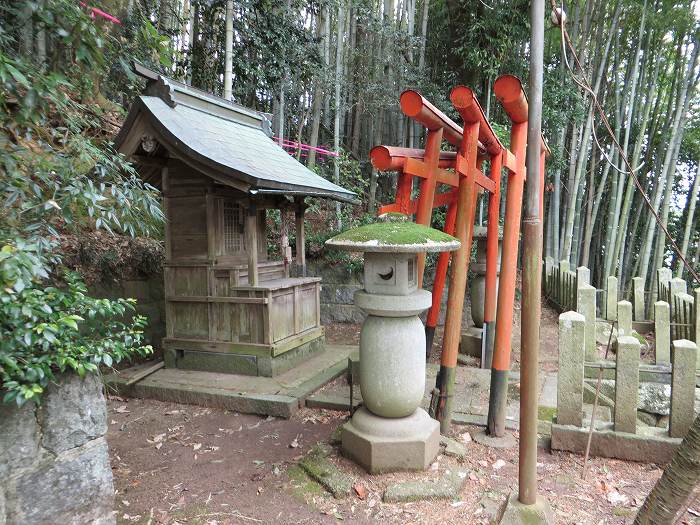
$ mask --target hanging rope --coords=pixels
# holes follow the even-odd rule
[[[596,146],[601,152],[606,161],[619,172],[631,176],[634,184],[641,195],[645,203],[653,215],[658,225],[670,243],[673,250],[686,268],[696,283],[700,284],[700,276],[690,264],[669,232],[645,191],[635,172],[641,167],[634,169],[615,135],[596,94],[585,77],[585,71],[579,59],[566,29],[566,16],[563,1],[561,7],[557,7],[555,0],[550,0],[552,8],[551,19],[554,25],[560,27],[562,43],[562,58],[574,82],[582,89],[589,94],[596,110],[604,126],[626,167],[626,171],[622,171],[614,165],[602,148],[594,131],[594,139]],[[567,52],[567,46],[577,66],[584,78],[579,79],[568,61]],[[592,126],[593,131],[596,126]]]

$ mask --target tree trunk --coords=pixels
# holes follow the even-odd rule
[[[671,461],[641,507],[633,524],[640,525],[672,524],[676,522],[676,516],[679,510],[685,506],[692,492],[700,482],[700,415],[694,421],[688,433],[675,453]]]
[[[342,110],[341,95],[341,82],[343,55],[344,4],[342,0],[338,6],[336,26],[336,53],[335,76],[335,95],[334,99],[335,103],[334,128],[334,150],[336,154],[340,155],[340,118]],[[336,156],[334,160],[334,183],[340,184],[340,161],[339,156]],[[342,226],[340,203],[336,201],[336,229],[340,230]]]
[[[233,50],[233,0],[226,0],[225,25],[225,53],[224,76],[224,94],[223,98],[227,100],[232,100],[232,72]]]
[[[321,109],[323,101],[323,84],[322,80],[315,76],[313,82],[313,91],[311,132],[309,142],[310,148],[307,161],[307,166],[311,169],[316,165],[316,152],[315,148],[318,147],[319,139],[319,134],[321,122]],[[317,34],[322,42],[321,55],[325,52],[323,46],[327,36],[324,32],[326,28],[324,21],[322,9],[318,16],[317,25]]]
[[[659,210],[662,198],[666,192],[672,192],[671,186],[675,169],[671,164],[676,152],[676,143],[683,134],[683,130],[680,125],[682,120],[685,120],[686,101],[689,84],[694,77],[694,72],[698,57],[699,45],[695,41],[691,59],[688,64],[688,69],[681,87],[673,123],[671,127],[671,138],[667,148],[658,189],[653,205],[655,209]],[[640,276],[648,280],[649,263],[652,255],[653,239],[656,228],[656,222],[651,220],[644,236],[645,246],[644,251],[641,255],[641,263]],[[666,177],[666,184],[662,185],[663,177]],[[651,283],[656,282],[652,277]]]
[[[694,225],[694,217],[696,205],[700,191],[700,159],[699,159],[696,173],[693,185],[688,194],[687,201],[688,210],[684,230],[682,243],[680,248],[682,255],[688,259],[688,249],[690,238]],[[682,277],[684,269],[683,263],[678,257],[676,269],[676,277]]]

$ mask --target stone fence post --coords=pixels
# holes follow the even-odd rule
[[[583,284],[590,285],[590,270],[584,266],[578,267],[576,272],[577,278],[577,286],[579,287],[583,285]]]
[[[672,278],[672,271],[668,268],[658,268],[657,271],[657,294],[658,300],[663,301],[670,303],[672,298],[669,295],[669,283]]]
[[[632,304],[628,301],[624,300],[617,303],[617,310],[618,314],[617,318],[618,322],[617,327],[618,337],[632,335]]]
[[[577,292],[577,306],[576,311],[584,317],[585,323],[585,361],[597,361],[598,357],[596,349],[596,288],[588,284],[579,285]]]
[[[636,338],[629,336],[622,336],[617,339],[615,386],[614,431],[636,433],[639,378],[640,344]]]
[[[695,384],[695,370],[697,359],[697,347],[695,343],[686,339],[673,341],[671,400],[669,434],[673,438],[683,438],[687,433],[694,419]]]
[[[634,321],[645,321],[645,307],[644,284],[644,279],[641,277],[634,277],[632,280],[632,299],[634,311]]]
[[[618,286],[618,279],[614,276],[608,276],[606,284],[606,307],[605,318],[610,321],[617,321]]]
[[[569,261],[565,260],[561,260],[559,263],[558,288],[558,297],[557,301],[561,306],[565,307],[566,287],[566,276],[569,271],[570,267]]]
[[[670,346],[671,342],[670,317],[670,307],[668,303],[664,301],[657,301],[654,305],[654,316],[655,348],[655,362],[657,365],[664,364],[670,364]]]
[[[583,423],[583,398],[584,364],[585,318],[580,313],[569,311],[559,315],[559,367],[557,389],[557,423],[564,425],[573,425],[580,428]]]

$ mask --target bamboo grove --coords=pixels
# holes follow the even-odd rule
[[[513,73],[528,81],[528,3],[522,0],[287,0],[281,3],[270,0],[119,0],[99,6],[122,22],[104,26],[141,60],[153,63],[193,86],[224,96],[226,44],[230,41],[231,95],[236,101],[270,114],[275,137],[342,152],[339,160],[319,159],[314,150],[296,155],[309,166],[362,192],[365,213],[393,197],[394,178],[373,171],[367,157],[371,146],[383,143],[420,147],[425,137],[399,111],[398,96],[406,88],[417,88],[449,114],[447,85],[465,84],[474,88],[491,121],[507,123],[491,91],[498,74]],[[700,268],[700,115],[698,105],[700,5],[692,0],[577,0],[564,4],[568,30],[584,71],[578,70],[569,51],[564,56],[559,28],[552,26],[545,33],[545,86],[543,127],[553,153],[546,175],[545,255],[592,268],[593,283],[601,288],[607,275],[619,275],[623,291],[635,275],[647,278],[648,289],[653,288],[652,270],[666,263],[680,276],[684,270],[661,232],[659,222],[665,225],[691,264]],[[587,77],[606,113],[614,133],[658,215],[658,220],[647,207],[587,96],[572,79],[572,74]],[[41,22],[28,8],[21,41],[45,61],[47,43],[42,41]],[[131,91],[128,82],[106,81],[107,96],[127,102]],[[123,77],[124,61],[113,63],[111,78]],[[340,217],[328,220],[331,229],[339,227]]]

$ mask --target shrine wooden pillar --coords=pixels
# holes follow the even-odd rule
[[[305,205],[303,196],[295,199],[296,204],[295,211],[296,245],[296,263],[299,271],[302,277],[306,277],[307,272],[306,267],[305,244],[305,230],[304,225]]]

